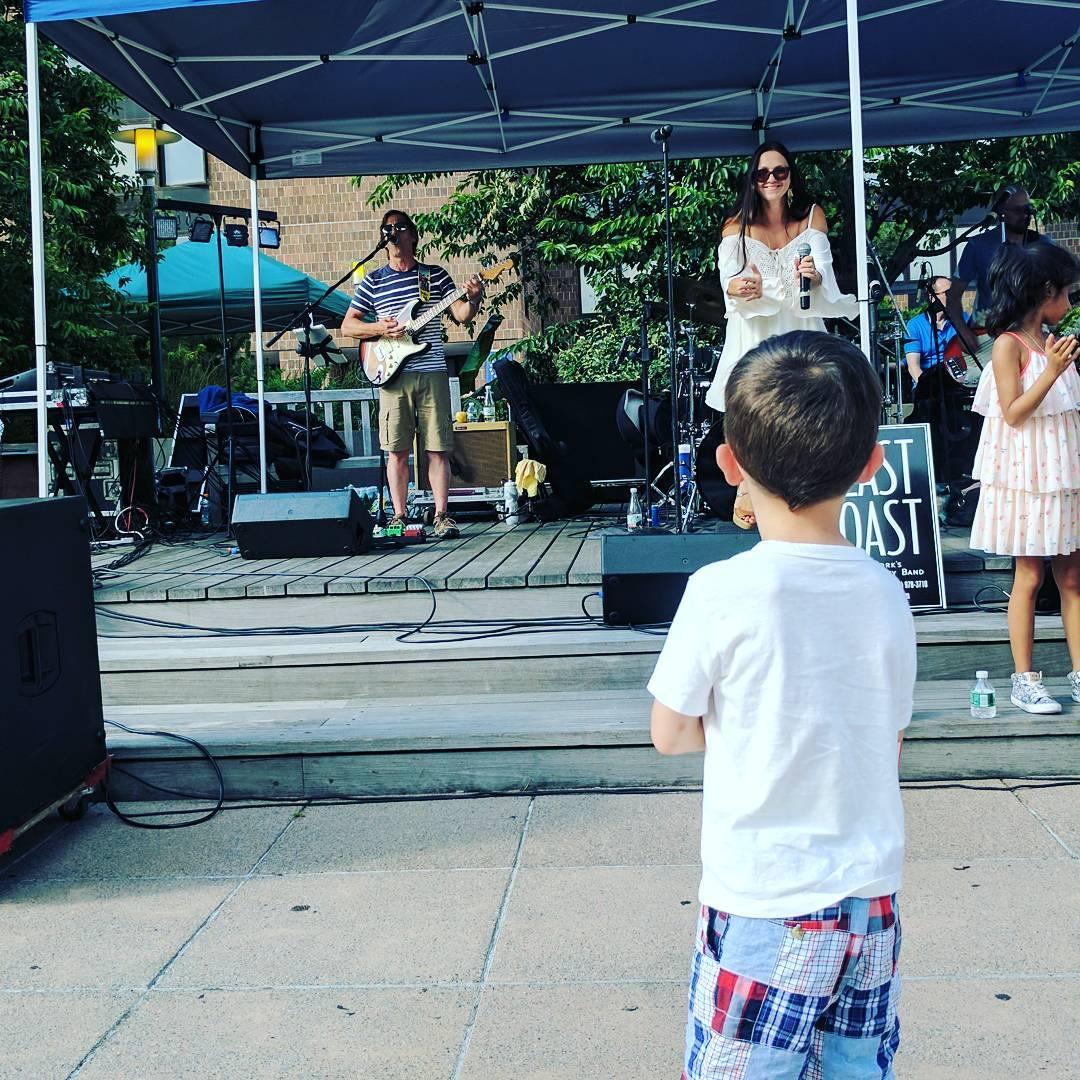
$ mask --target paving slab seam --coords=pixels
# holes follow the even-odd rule
[[[1073,981],[1080,980],[1080,971],[1072,972],[1008,972],[968,975],[952,973],[933,975],[905,975],[901,968],[901,976],[904,983],[923,982],[931,983],[936,982],[980,982],[997,983],[1005,980],[1032,981],[1048,980],[1053,981]]]
[[[1074,851],[1066,841],[1053,829],[1045,818],[1032,806],[1025,801],[1020,791],[1012,791],[1011,793],[1014,797],[1038,822],[1054,841],[1060,845],[1069,857],[1074,860],[1080,860],[1080,851]]]
[[[357,870],[285,871],[265,872],[253,876],[259,880],[271,880],[277,878],[319,878],[381,876],[397,875],[402,873],[417,874],[474,873],[492,870],[513,870],[513,864],[504,865],[487,865],[476,867],[403,867],[387,869],[375,868]]]
[[[157,984],[174,964],[179,960],[201,933],[214,922],[220,913],[247,881],[253,879],[258,866],[267,858],[271,851],[298,819],[294,814],[286,822],[256,861],[248,872],[210,912],[164,964],[159,969],[136,1000],[129,1006],[97,1040],[69,1073],[66,1080],[75,1080],[105,1044],[151,994]]]
[[[506,916],[517,875],[521,865],[523,848],[528,834],[532,814],[536,804],[536,799],[534,795],[530,800],[523,824],[512,866],[492,932],[479,981],[465,1026],[456,1062],[450,1076],[450,1080],[459,1080],[469,1047],[481,1005],[484,989],[487,983],[499,937]]]

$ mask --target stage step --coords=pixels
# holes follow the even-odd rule
[[[579,631],[559,630],[474,640],[457,639],[431,643],[426,635],[402,641],[388,632],[198,638],[101,639],[99,651],[106,704],[243,703],[254,701],[314,702],[329,699],[430,699],[453,695],[480,699],[488,694],[551,693],[573,685],[592,691],[633,691],[645,685],[664,639],[659,635],[585,625]],[[930,615],[916,619],[919,647],[919,676],[921,680],[967,678],[984,666],[997,676],[1012,669],[1004,614]],[[1036,664],[1049,674],[1068,672],[1069,661],[1059,616],[1037,620]]]
[[[623,788],[695,787],[701,783],[701,758],[697,755],[664,758],[652,749],[648,727],[649,697],[639,685],[635,689],[463,695],[433,701],[429,696],[235,705],[109,706],[105,715],[130,727],[170,730],[202,741],[222,765],[229,799],[363,797],[424,794],[533,792]],[[968,682],[940,680],[918,684],[914,717],[905,742],[902,773],[905,780],[1080,776],[1080,706],[1070,702],[1064,680],[1050,680],[1050,686],[1067,705],[1060,716],[1030,717],[1006,703],[995,720],[972,720],[966,706]],[[160,799],[163,789],[210,797],[215,791],[210,770],[192,746],[130,734],[108,727],[109,748],[114,757],[113,793],[127,799]]]

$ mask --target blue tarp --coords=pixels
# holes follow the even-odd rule
[[[94,2],[80,2],[76,0],[27,0],[24,6],[27,20],[41,22],[98,18],[119,14],[153,11],[183,7],[202,7],[227,3],[250,3],[258,0],[98,0]]]
[[[181,242],[165,251],[158,265],[162,334],[177,336],[194,334],[215,335],[220,332],[219,283],[216,243]],[[283,328],[293,314],[326,291],[326,285],[303,272],[260,253],[261,298],[264,330],[272,331]],[[225,290],[226,322],[229,334],[254,331],[253,271],[250,247],[222,247]],[[134,302],[145,303],[147,296],[145,271],[135,263],[119,268],[104,278],[108,284]],[[350,301],[342,292],[333,292],[316,311],[316,321],[332,327],[340,325]],[[109,325],[146,332],[146,316],[137,316]]]
[[[460,3],[456,0],[259,0],[212,7],[191,3],[166,10],[41,22],[42,32],[171,126],[248,175],[254,162],[261,177],[370,174],[646,159],[658,154],[648,135],[660,123],[674,125],[670,151],[677,157],[745,154],[766,134],[799,149],[850,146],[845,5],[843,0],[714,0],[662,5],[652,0],[597,0],[583,9],[560,3]],[[902,144],[1072,130],[1080,127],[1080,4],[1052,0],[859,0],[863,107],[866,145]],[[115,6],[28,2],[30,18],[51,19],[56,10]]]

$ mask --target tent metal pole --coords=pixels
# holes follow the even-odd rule
[[[256,365],[256,395],[259,411],[259,441],[260,493],[267,494],[267,459],[265,403],[265,378],[261,300],[261,276],[258,208],[257,166],[252,165],[250,179],[251,223],[250,233],[252,248],[253,272],[253,289]]]
[[[860,307],[860,346],[865,355],[870,359],[870,306],[867,255],[868,251],[865,194],[864,153],[862,122],[858,0],[846,0],[849,86],[855,225],[855,245],[857,276],[857,294]]]
[[[34,336],[36,383],[36,415],[38,496],[43,498],[49,495],[48,429],[46,404],[47,398],[47,342],[42,168],[41,149],[40,76],[38,62],[38,40],[36,24],[28,21],[25,26],[29,136],[29,150]]]

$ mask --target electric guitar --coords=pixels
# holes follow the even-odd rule
[[[956,383],[965,384],[968,372],[968,362],[963,345],[958,336],[953,338],[943,350],[942,361],[946,371]],[[989,362],[994,340],[982,326],[972,324],[968,327],[977,337],[977,348],[974,354],[981,367]]]
[[[453,304],[466,295],[466,288],[460,288],[419,315],[416,313],[428,302],[421,299],[408,303],[396,317],[396,321],[404,327],[404,333],[398,337],[385,336],[363,340],[360,345],[360,359],[365,374],[371,383],[381,387],[391,382],[409,358],[426,352],[432,347],[430,342],[417,342],[414,335],[431,321],[439,317]],[[479,269],[478,276],[486,282],[491,282],[516,264],[512,256],[490,267]]]

